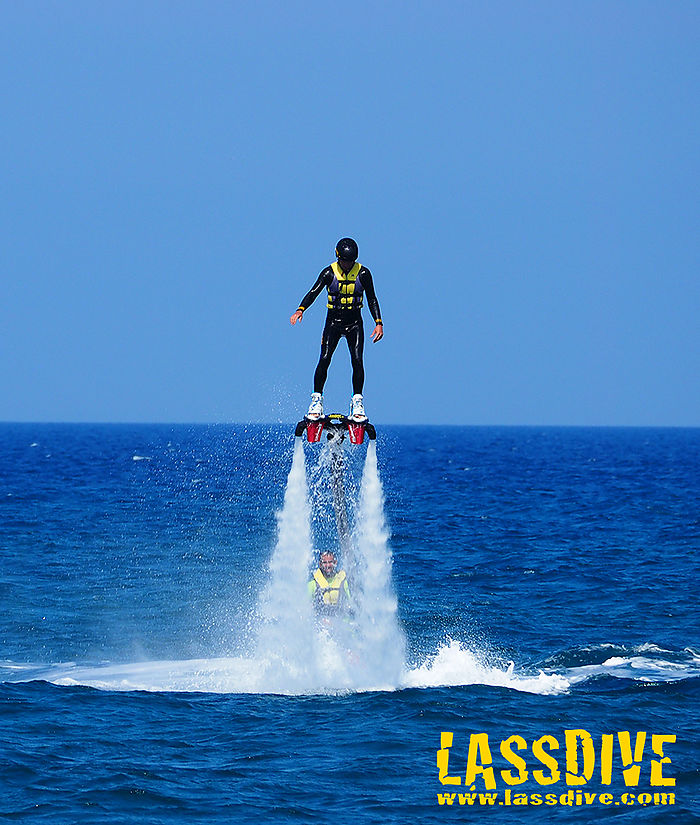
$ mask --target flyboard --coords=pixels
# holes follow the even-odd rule
[[[308,443],[316,443],[320,441],[324,429],[326,430],[328,440],[340,444],[348,433],[352,444],[359,444],[363,443],[365,432],[371,441],[376,439],[376,430],[367,418],[360,419],[347,417],[341,414],[334,413],[320,418],[312,418],[305,416],[295,427],[295,437],[301,437],[306,433]]]
[[[295,427],[295,437],[303,438],[305,434],[309,444],[318,443],[325,430],[330,448],[331,482],[335,515],[341,553],[350,554],[352,545],[345,494],[344,479],[345,464],[342,446],[345,437],[349,436],[350,443],[354,445],[363,444],[365,433],[371,441],[376,439],[376,430],[367,418],[358,419],[335,413],[318,418],[304,417]]]

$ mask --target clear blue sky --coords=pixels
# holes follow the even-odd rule
[[[386,327],[384,341],[366,346],[366,405],[376,423],[700,425],[699,110],[700,3],[602,0],[403,2],[187,2],[37,0],[3,4],[0,14],[1,102],[0,421],[292,421],[307,408],[325,308],[320,298],[295,329],[287,320],[344,234],[358,239],[361,261],[372,269]],[[345,410],[350,394],[348,349],[340,342],[326,390],[326,407]]]

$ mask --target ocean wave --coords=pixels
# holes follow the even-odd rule
[[[265,655],[117,663],[109,662],[88,665],[69,662],[46,665],[5,661],[0,666],[0,682],[44,681],[61,686],[82,686],[111,691],[194,692],[230,694],[327,695],[444,687],[485,686],[541,695],[559,695],[603,679],[616,679],[648,684],[673,683],[700,677],[700,660],[691,648],[674,653],[649,644],[632,646],[604,644],[578,648],[576,657],[568,650],[545,659],[548,664],[520,665],[504,661],[477,647],[451,638],[416,664],[404,667],[398,681],[377,683],[355,651],[349,651],[326,633],[320,633],[316,649],[317,665],[306,674],[300,673],[296,663],[279,656]],[[588,655],[590,661],[581,663],[580,655]],[[573,660],[576,664],[562,665],[561,660]],[[609,654],[601,660],[599,654],[604,650]],[[557,658],[560,666],[550,665]]]
[[[569,681],[559,673],[545,674],[541,669],[535,673],[517,672],[514,663],[490,665],[485,656],[456,640],[451,640],[414,668],[405,668],[397,684],[375,684],[369,675],[366,680],[362,678],[362,662],[344,655],[344,651],[327,637],[320,648],[328,678],[320,682],[315,680],[304,685],[295,669],[287,668],[289,678],[285,680],[285,662],[277,660],[273,670],[267,658],[228,657],[205,659],[154,661],[127,663],[105,663],[87,666],[72,662],[43,666],[6,663],[0,667],[0,678],[9,682],[44,681],[61,686],[83,686],[112,691],[184,692],[302,695],[327,694],[475,685],[483,685],[546,695],[564,692],[569,688]]]
[[[634,656],[613,656],[599,664],[585,665],[572,668],[566,672],[566,676],[573,685],[603,676],[649,683],[666,683],[680,681],[700,676],[700,670],[695,663],[674,661],[667,659],[654,659],[649,657],[632,655]]]
[[[508,688],[524,692],[548,695],[561,693],[568,690],[569,682],[563,675],[554,673],[547,674],[541,669],[536,674],[516,673],[514,663],[510,662],[505,668],[490,664],[478,653],[456,640],[450,640],[448,644],[443,646],[421,666],[406,672],[403,683],[403,687],[429,687],[479,685]]]

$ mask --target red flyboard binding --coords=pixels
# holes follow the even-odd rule
[[[351,444],[359,444],[363,443],[366,426],[365,422],[359,423],[352,421],[348,421],[348,428]]]
[[[306,427],[307,441],[310,443],[315,443],[320,440],[324,425],[323,419],[319,420],[311,421],[306,421]]]
[[[316,443],[320,441],[323,430],[326,429],[328,440],[336,440],[341,442],[348,433],[352,444],[363,444],[365,432],[371,441],[376,439],[376,431],[373,425],[367,420],[357,421],[340,414],[331,414],[317,419],[304,418],[295,427],[295,437],[302,437],[305,431],[308,443]]]

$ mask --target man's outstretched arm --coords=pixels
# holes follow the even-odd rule
[[[319,275],[313,286],[301,301],[297,310],[290,318],[290,323],[293,325],[302,320],[303,313],[313,302],[318,296],[322,290],[328,283],[328,273],[330,269],[326,267]]]

